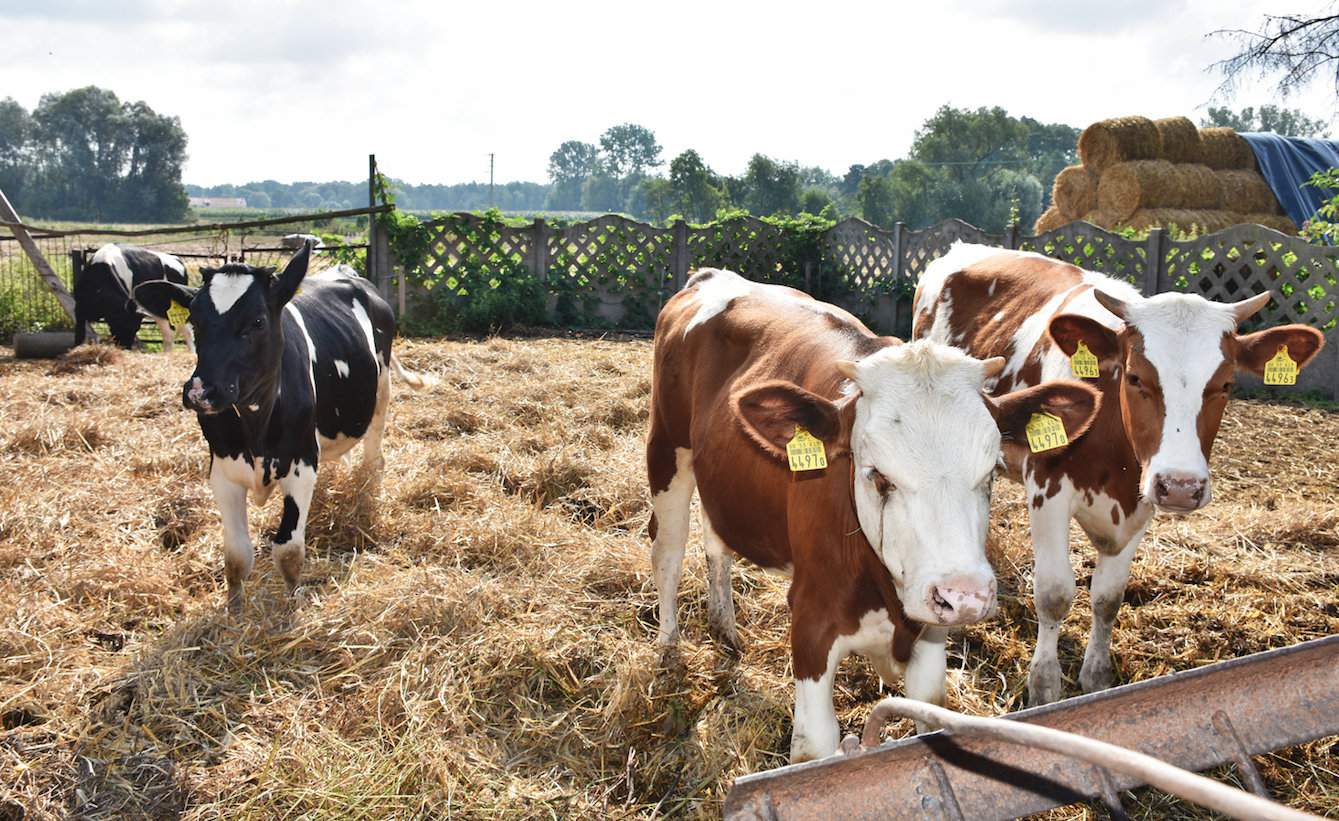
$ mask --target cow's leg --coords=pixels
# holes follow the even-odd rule
[[[798,603],[815,599],[792,586],[790,598],[792,605],[791,637],[793,666],[795,671],[795,700],[790,759],[792,764],[834,755],[840,740],[840,730],[833,703],[833,685],[836,671],[845,654],[838,649],[830,627],[831,620],[796,608]],[[823,598],[823,605],[831,607],[831,602]]]
[[[706,558],[708,582],[708,625],[712,636],[733,653],[739,653],[740,645],[737,633],[731,586],[731,573],[733,561],[733,553],[715,531],[704,510],[700,515]]]
[[[1059,699],[1062,693],[1061,671],[1058,658],[1058,642],[1060,627],[1068,613],[1075,593],[1074,571],[1070,563],[1068,534],[1071,511],[1072,492],[1062,491],[1049,499],[1043,497],[1045,492],[1028,485],[1028,499],[1044,498],[1040,507],[1030,508],[1031,533],[1034,549],[1034,602],[1038,624],[1038,634],[1028,678],[1029,703],[1035,705],[1050,703]]]
[[[194,341],[193,328],[189,321],[182,323],[178,330],[185,346],[187,350],[190,354],[195,354],[196,351]]]
[[[390,382],[391,373],[389,368],[383,368],[379,378],[376,401],[373,415],[363,439],[362,464],[365,476],[378,473],[384,468],[383,444],[384,432],[387,419],[387,411],[391,393]]]
[[[946,676],[946,647],[947,629],[926,627],[913,644],[905,675],[905,692],[908,698],[940,706],[945,703]],[[937,728],[916,721],[917,733],[925,733]]]
[[[172,352],[174,337],[171,323],[165,319],[155,317],[154,320],[160,331],[162,339],[162,352],[170,354]]]
[[[278,480],[284,492],[283,512],[281,522],[273,543],[273,557],[280,570],[290,595],[294,594],[300,582],[305,553],[305,528],[317,477],[317,466],[297,459],[287,474]]]
[[[651,522],[653,574],[658,594],[659,616],[658,645],[672,646],[678,639],[677,597],[689,527],[690,509],[695,483],[692,465],[692,453],[689,449],[668,447],[658,444],[654,432],[647,445],[648,472],[652,489],[652,517]]]
[[[1114,679],[1110,647],[1113,627],[1123,600],[1132,561],[1147,526],[1146,522],[1117,553],[1111,554],[1098,550],[1096,566],[1091,580],[1092,626],[1080,674],[1080,683],[1085,694],[1111,687]]]
[[[254,560],[254,552],[249,533],[247,514],[247,488],[225,477],[220,457],[214,457],[211,467],[210,484],[220,513],[224,534],[223,543],[226,581],[228,586],[227,601],[228,608],[235,614],[240,611],[244,580],[249,576]]]

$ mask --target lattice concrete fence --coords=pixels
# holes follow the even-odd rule
[[[661,305],[685,282],[691,270],[706,266],[731,268],[755,280],[790,285],[846,307],[879,332],[907,336],[911,328],[911,295],[925,267],[958,240],[1033,251],[1128,280],[1148,295],[1171,290],[1191,291],[1215,300],[1237,300],[1269,289],[1275,296],[1250,327],[1299,322],[1324,330],[1328,342],[1319,359],[1300,375],[1298,387],[1339,399],[1339,251],[1258,226],[1244,225],[1194,239],[1178,240],[1158,229],[1143,240],[1131,240],[1081,221],[1039,235],[991,234],[959,220],[949,220],[923,230],[910,230],[900,223],[887,230],[850,217],[817,236],[801,236],[760,219],[745,217],[707,225],[658,227],[612,215],[560,228],[539,220],[524,226],[508,226],[471,214],[458,214],[436,219],[424,227],[431,234],[425,258],[407,264],[411,292],[440,286],[464,293],[522,270],[540,279],[549,293],[549,320],[558,325],[649,330]]]

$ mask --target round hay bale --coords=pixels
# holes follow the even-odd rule
[[[1084,167],[1076,165],[1067,167],[1058,173],[1053,184],[1052,198],[1055,205],[1068,221],[1079,219],[1085,214],[1097,207],[1097,177]]]
[[[1107,230],[1113,230],[1119,222],[1119,218],[1113,213],[1099,208],[1089,212],[1082,217],[1083,221]]]
[[[1082,164],[1094,173],[1101,174],[1105,168],[1115,163],[1131,160],[1159,158],[1161,151],[1161,141],[1159,132],[1152,120],[1141,116],[1133,116],[1105,120],[1091,125],[1083,131],[1078,140],[1078,152]]]
[[[1058,228],[1072,221],[1064,216],[1063,212],[1056,206],[1053,205],[1040,215],[1034,226],[1034,234],[1041,234]]]
[[[1279,214],[1264,212],[1266,213],[1239,213],[1234,215],[1237,224],[1252,224],[1267,227],[1285,234],[1294,235],[1298,234],[1298,227],[1289,217]]]
[[[1160,136],[1162,151],[1160,157],[1174,163],[1192,163],[1200,161],[1201,141],[1199,130],[1192,121],[1185,117],[1172,117],[1156,120],[1155,124]]]
[[[1099,207],[1116,215],[1118,219],[1124,219],[1140,209],[1217,209],[1221,200],[1221,187],[1217,178],[1207,166],[1192,164],[1174,164],[1165,160],[1122,162],[1108,168],[1099,181],[1098,196]]]
[[[1282,209],[1268,184],[1258,172],[1253,170],[1220,170],[1214,172],[1222,189],[1221,208],[1244,214],[1263,214],[1282,215]]]
[[[1255,169],[1254,154],[1248,143],[1231,128],[1218,127],[1200,129],[1201,148],[1199,161],[1213,169]]]

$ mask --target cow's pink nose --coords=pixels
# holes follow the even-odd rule
[[[942,625],[959,625],[973,623],[981,620],[993,611],[996,600],[996,583],[993,577],[986,580],[972,576],[953,576],[942,579],[928,586],[926,602],[930,611]]]
[[[1176,472],[1166,472],[1155,475],[1153,481],[1154,501],[1157,506],[1175,512],[1190,512],[1198,509],[1208,502],[1208,478],[1198,474]]]

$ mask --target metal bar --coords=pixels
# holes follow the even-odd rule
[[[374,215],[395,210],[394,204],[385,204],[380,206],[348,209],[333,211],[291,215],[233,223],[196,224],[176,227],[130,230],[94,229],[59,230],[32,226],[9,219],[0,219],[0,226],[12,229],[21,229],[48,237],[75,236],[114,236],[131,237],[202,233],[285,224],[367,214]]]
[[[1095,781],[1091,764],[1045,751],[1029,749],[983,737],[957,737],[934,733],[888,743],[864,753],[786,767],[737,779],[724,805],[726,819],[924,818],[949,817],[928,758],[942,768],[960,813],[969,819],[1012,818],[1071,803],[1103,798],[1106,790],[1124,791],[1140,785],[1121,773],[1110,773],[1110,786]],[[1339,733],[1339,635],[1290,646],[1011,714],[1006,717],[1065,730],[1134,749],[1189,770],[1198,771],[1236,760],[1237,752],[1222,741],[1205,706],[1231,717],[1231,727],[1246,754],[1258,754]]]
[[[1240,772],[1252,790],[1258,795],[1266,798],[1270,797],[1267,787],[1251,759],[1249,753],[1241,741],[1227,715],[1221,709],[1213,713],[1212,722],[1214,729],[1230,747],[1228,751]]]

